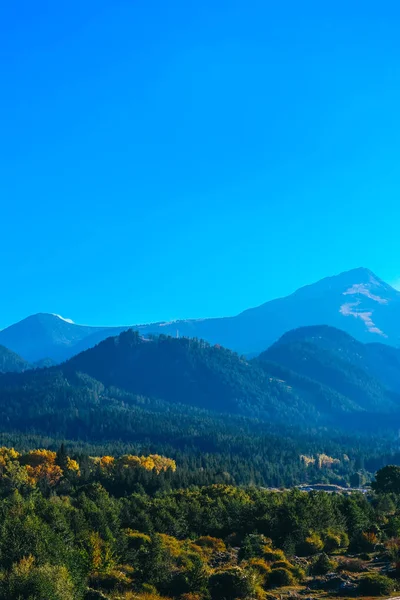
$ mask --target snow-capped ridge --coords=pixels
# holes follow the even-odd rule
[[[68,318],[65,318],[60,315],[55,313],[51,313],[53,317],[54,316],[57,317],[63,321],[70,324],[75,324],[74,321]]]

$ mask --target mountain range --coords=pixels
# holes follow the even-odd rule
[[[0,408],[2,416],[2,430],[62,436],[72,439],[94,440],[99,439],[137,439],[139,433],[154,441],[164,436],[173,444],[173,437],[166,435],[167,428],[183,428],[188,436],[194,436],[198,425],[198,411],[205,411],[200,420],[202,424],[212,421],[219,415],[224,415],[227,422],[234,417],[254,419],[269,426],[321,427],[362,432],[382,430],[395,432],[400,423],[400,350],[383,344],[363,344],[342,331],[325,325],[305,327],[287,333],[258,357],[250,360],[230,350],[197,339],[156,336],[145,339],[137,331],[129,330],[106,340],[59,365],[0,374]]]
[[[368,270],[361,267],[304,287],[286,297],[270,301],[258,307],[247,310],[234,317],[186,320],[115,327],[97,327],[78,325],[57,315],[43,313],[30,316],[0,332],[0,344],[19,355],[29,362],[46,361],[61,362],[97,344],[108,337],[116,335],[132,327],[142,335],[157,334],[204,339],[212,344],[218,344],[248,356],[254,356],[262,352],[281,337],[286,332],[299,327],[326,324],[343,330],[362,342],[380,342],[396,347],[400,345],[400,293]]]

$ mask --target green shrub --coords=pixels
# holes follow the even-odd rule
[[[209,536],[200,536],[194,543],[198,546],[205,549],[209,550],[211,552],[226,552],[226,546],[223,540]]]
[[[215,572],[209,579],[209,589],[212,600],[232,600],[250,597],[256,595],[256,592],[253,578],[248,576],[250,574],[238,567],[233,567],[228,569]]]
[[[331,572],[335,570],[336,566],[334,562],[330,560],[326,553],[323,553],[319,555],[311,566],[311,573],[314,575],[324,575]]]
[[[291,571],[294,578],[298,581],[302,581],[305,579],[306,575],[306,574],[305,570],[301,567],[297,565],[294,565]]]
[[[273,549],[269,546],[265,546],[263,549],[263,553],[262,555],[264,559],[268,562],[274,562],[283,560],[284,561],[286,557],[283,551],[278,549]]]
[[[23,598],[25,600],[74,600],[74,588],[68,570],[63,566],[54,566],[47,564],[36,566],[33,556],[22,559],[19,563],[14,564],[6,584],[7,588],[7,600],[19,600]]]
[[[306,556],[311,555],[317,554],[323,550],[324,545],[320,536],[320,535],[314,532],[309,535],[300,546],[300,553]]]
[[[89,579],[89,586],[95,589],[99,589],[104,591],[123,590],[127,590],[131,585],[131,579],[123,572],[115,569],[108,573],[97,573],[92,575]]]
[[[248,559],[257,557],[261,557],[266,546],[267,546],[273,542],[270,539],[263,535],[259,534],[250,534],[245,537],[240,549],[239,554],[239,560]]]
[[[352,538],[350,546],[350,550],[355,553],[368,553],[374,551],[375,547],[379,541],[376,533],[372,532],[363,532]]]
[[[138,550],[144,547],[150,546],[151,540],[150,536],[140,532],[127,529],[129,530],[125,530],[126,535],[128,544],[127,545],[129,550]]]
[[[325,535],[324,540],[324,546],[323,548],[325,553],[331,553],[341,548],[341,536],[338,534],[336,534],[329,532]]]
[[[249,560],[248,560],[246,564],[247,566],[258,573],[261,577],[264,583],[267,580],[268,576],[271,571],[270,565],[262,559],[258,558],[253,558]]]
[[[279,568],[277,569],[273,569],[269,575],[268,580],[268,585],[271,587],[277,587],[293,585],[294,581],[294,578],[292,574],[289,569],[283,568]]]
[[[395,584],[393,580],[386,576],[375,573],[369,573],[362,578],[359,583],[359,593],[364,596],[379,596],[388,595],[392,593],[395,589]]]

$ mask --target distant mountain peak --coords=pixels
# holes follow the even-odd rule
[[[218,344],[243,354],[255,356],[277,341],[285,332],[299,327],[326,324],[344,330],[358,340],[364,342],[384,342],[393,346],[400,346],[400,292],[382,280],[368,268],[358,267],[324,279],[303,287],[288,296],[270,301],[232,317],[200,319],[191,319],[134,325],[142,336],[161,333],[174,336],[203,339],[212,344]],[[57,313],[38,313],[0,331],[0,343],[32,363],[45,358],[50,358],[56,362],[61,362],[82,351],[92,347],[108,337],[117,335],[131,326],[107,327],[96,327],[79,325]]]

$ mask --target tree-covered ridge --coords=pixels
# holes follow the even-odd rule
[[[13,352],[5,347],[0,345],[0,373],[13,372],[21,372],[31,367],[30,366],[29,363],[22,358],[17,354]]]
[[[279,346],[287,346],[304,343],[313,346],[316,352],[320,349],[322,358],[326,353],[333,364],[337,360],[339,365],[348,370],[353,369],[360,377],[373,379],[388,389],[400,393],[400,349],[381,343],[372,343],[364,344],[358,341],[345,332],[335,328],[324,325],[303,327],[289,331],[283,336],[260,357],[266,357],[271,351],[271,355]]]
[[[400,396],[386,386],[384,382],[390,379],[394,381],[392,369],[377,368],[377,358],[381,352],[381,347],[377,344],[372,346],[361,344],[345,333],[335,329],[322,326],[303,328],[289,332],[270,348],[260,355],[259,360],[272,362],[319,383],[347,399],[352,410],[383,412],[398,411],[400,404]],[[396,390],[400,389],[400,352],[398,352],[397,376],[398,381]],[[396,349],[390,349],[391,355],[396,356]],[[387,350],[382,345],[382,351],[386,356]]]
[[[249,361],[226,349],[188,338],[175,339],[164,336],[143,340],[137,333],[130,330],[114,338],[109,338],[94,348],[82,353],[60,366],[17,375],[8,374],[0,378],[0,402],[4,399],[4,409],[6,413],[29,401],[35,407],[34,416],[42,415],[51,404],[56,408],[83,408],[95,403],[102,405],[101,397],[113,398],[113,405],[119,404],[115,400],[127,394],[225,413],[255,416],[269,422],[303,424],[325,424],[337,426],[343,422],[343,417],[362,412],[367,423],[369,413],[380,415],[398,412],[399,397],[368,373],[331,352],[308,342],[279,343],[256,360]]]
[[[177,339],[161,335],[144,341],[136,332],[129,330],[114,338],[109,338],[95,347],[71,359],[64,367],[64,372],[77,371],[83,372],[100,381],[107,387],[113,386],[133,393],[177,403],[193,405],[200,408],[205,408],[234,413],[254,410],[263,411],[275,419],[279,411],[281,397],[289,395],[286,389],[278,382],[271,381],[262,369],[227,349],[217,346],[212,346],[202,340],[183,338]]]

